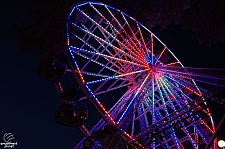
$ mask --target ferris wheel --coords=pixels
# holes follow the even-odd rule
[[[79,127],[86,136],[79,142],[75,148],[155,148],[159,149],[172,148],[176,149],[183,148],[200,148],[205,147],[216,130],[213,121],[210,111],[207,107],[203,108],[206,104],[204,94],[209,91],[197,86],[196,82],[200,82],[206,84],[216,85],[224,82],[224,76],[220,77],[218,74],[223,75],[224,71],[217,69],[205,69],[185,67],[165,44],[147,28],[129,15],[115,8],[105,4],[97,2],[84,2],[74,6],[67,19],[67,41],[68,47],[66,54],[69,60],[71,69],[67,68],[67,72],[72,72],[85,96],[79,99],[80,101],[89,99],[100,114],[102,119],[89,131],[81,121]],[[115,94],[121,95],[108,110],[101,102],[109,99],[105,97],[117,97]],[[103,130],[106,136],[100,139],[95,135]],[[58,83],[58,89],[62,91],[62,85]],[[216,148],[215,140],[211,148]],[[201,102],[203,105],[198,105],[197,101]]]

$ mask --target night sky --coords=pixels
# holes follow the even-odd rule
[[[38,149],[42,148],[49,149],[57,148],[72,149],[83,136],[79,130],[75,128],[67,127],[56,124],[54,118],[55,112],[60,103],[54,84],[36,75],[36,71],[40,61],[37,57],[35,51],[31,51],[26,54],[22,53],[21,49],[15,45],[16,43],[16,39],[7,36],[7,29],[15,22],[19,20],[23,12],[17,8],[15,2],[12,0],[2,0],[0,3],[0,17],[1,21],[0,36],[1,51],[0,58],[0,76],[1,80],[0,87],[0,112],[1,116],[0,125],[0,143],[3,142],[2,136],[6,133],[12,132],[18,145],[14,148],[27,149],[33,148]],[[174,53],[185,66],[194,67],[225,68],[225,60],[223,52],[225,48],[224,44],[220,44],[207,48],[203,45],[198,45],[197,41],[191,38],[191,33],[182,30],[177,26],[170,26],[168,29],[162,32],[157,27],[151,29]],[[89,125],[93,124],[98,121],[99,116],[95,116],[96,113],[92,112],[87,123]],[[218,112],[214,111],[215,123],[217,125],[224,112],[222,108]],[[72,81],[76,84],[74,79],[70,76],[66,76],[65,81]],[[225,137],[222,132],[225,132],[224,128],[218,136],[221,138]],[[95,111],[90,106],[89,111]],[[4,147],[1,145],[0,149]]]

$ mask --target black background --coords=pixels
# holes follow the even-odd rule
[[[15,2],[12,0],[2,0],[0,6],[0,16],[1,22],[0,31],[1,35],[0,42],[1,46],[0,61],[0,136],[0,142],[4,142],[1,138],[5,133],[12,132],[15,137],[15,141],[19,144],[14,147],[23,149],[27,148],[43,148],[50,149],[57,148],[72,149],[83,136],[78,129],[57,125],[54,120],[54,115],[56,110],[60,103],[57,93],[53,84],[36,75],[36,70],[40,61],[36,56],[35,50],[27,53],[27,54],[22,53],[19,47],[15,46],[16,39],[7,36],[7,30],[13,23],[19,20],[22,15],[23,11],[17,8]],[[225,48],[224,44],[218,44],[211,47],[206,47],[197,43],[197,41],[191,38],[191,33],[181,30],[179,26],[171,26],[162,32],[156,27],[151,29],[155,35],[159,37],[173,52],[183,64],[184,66],[195,67],[224,68],[225,64],[224,52]],[[215,109],[212,111],[216,126],[224,113],[224,108]],[[93,113],[89,115],[88,125],[95,124],[100,116]],[[225,139],[225,135],[223,133],[225,131],[223,128],[218,135],[219,138]],[[65,81],[76,81],[69,76]],[[93,112],[93,107],[88,110]]]

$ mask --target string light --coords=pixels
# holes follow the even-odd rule
[[[78,51],[94,55],[98,55],[104,57],[110,58],[115,60],[120,61],[131,64],[143,67],[144,68],[145,68],[147,67],[141,64],[139,64],[129,61],[125,60],[110,56],[97,52],[94,52],[87,50],[76,47],[70,46],[69,49],[73,51]]]
[[[72,25],[86,33],[85,35],[92,36],[98,40],[101,45],[100,41],[102,42],[102,46],[105,44],[112,47],[115,51],[123,50],[119,54],[123,55],[118,58],[115,53],[114,55],[105,49],[104,53],[108,52],[107,55],[102,53],[104,52],[99,50],[92,47],[95,52],[76,47],[70,46],[70,42],[69,33],[67,35],[67,44],[70,48],[70,54],[74,60],[74,54],[81,56],[97,64],[114,72],[117,72],[112,76],[107,76],[107,75],[88,72],[83,71],[83,67],[81,71],[76,62],[74,61],[78,75],[80,76],[82,84],[85,85],[85,81],[82,75],[84,74],[101,77],[105,78],[87,82],[86,85],[87,89],[93,98],[99,106],[104,112],[107,118],[114,124],[116,124],[110,115],[104,107],[96,97],[95,98],[96,92],[95,94],[89,89],[87,85],[92,84],[99,82],[106,81],[113,79],[119,79],[123,77],[137,73],[143,72],[144,70],[140,71],[129,72],[127,67],[125,71],[117,70],[107,66],[109,64],[104,64],[97,60],[97,58],[94,60],[82,53],[87,53],[93,56],[100,56],[111,62],[110,63],[114,66],[120,70],[119,66],[125,65],[128,67],[131,65],[139,66],[139,69],[147,68],[146,70],[150,70],[151,65],[156,65],[166,49],[177,59],[170,50],[152,33],[148,29],[131,17],[115,8],[101,3],[95,2],[86,2],[78,5],[73,9],[68,18],[72,16],[74,9],[78,10],[78,8],[87,4],[94,6],[91,4],[101,5],[105,7],[119,25],[121,30],[125,31],[126,35],[128,34],[124,28],[111,12],[109,8],[119,12],[122,16],[128,27],[130,27],[124,15],[137,22],[141,39],[138,40],[135,34],[131,28],[130,29],[133,36],[132,38],[126,39],[121,33],[117,31],[117,34],[114,35],[110,33],[98,23],[92,19],[82,11],[79,11],[86,16],[89,20],[101,29],[104,29],[99,31],[106,33],[113,38],[118,42],[119,46],[126,47],[122,49],[112,45],[112,42],[104,40],[99,37],[94,35],[91,30],[85,29],[84,25],[80,26],[73,24]],[[166,106],[166,103],[164,99],[162,99],[163,95],[168,98],[169,102],[173,103],[171,98],[175,99],[178,95],[172,93],[170,89],[172,83],[168,80],[159,75],[155,78],[158,88],[158,92],[161,98],[158,97],[154,98],[154,91],[155,85],[152,86],[153,90],[153,97],[152,101],[148,98],[144,101],[146,105],[150,106],[150,102],[153,106],[153,111],[154,117],[153,123],[156,123],[156,121],[162,119],[162,114],[160,118],[160,111],[154,105],[158,105],[160,104],[154,101],[157,98],[163,101],[164,106]],[[153,54],[154,46],[154,39],[158,40],[164,47],[163,51],[159,55],[158,57],[153,64],[153,58],[156,56]],[[148,31],[151,35],[151,52],[148,50],[144,41],[140,27],[142,27]],[[185,88],[189,91],[199,96],[203,95],[179,82],[179,85]],[[138,143],[139,142],[132,137],[124,130],[124,134],[141,147],[142,145]],[[188,131],[186,125],[182,129],[187,133],[192,143],[194,142]],[[174,138],[176,143],[178,147],[180,146],[177,137],[173,131],[173,135],[169,135]],[[183,95],[189,99],[189,101],[192,101],[181,89],[175,86],[178,91]],[[200,118],[202,125],[203,123],[212,133],[212,129]],[[177,62],[166,64],[166,66],[175,65],[181,63],[177,60]],[[127,107],[117,123],[121,120],[126,112],[130,110]],[[203,136],[200,132],[202,131],[200,127],[199,130],[195,124],[194,126],[202,138]],[[83,40],[81,41],[90,47],[92,46],[88,44],[88,40],[81,39]],[[116,36],[121,37],[124,42],[117,41]],[[132,106],[131,102],[132,103],[135,99],[137,94],[131,100],[128,106]],[[125,45],[124,41],[125,42],[131,42],[129,46]],[[181,108],[183,106],[177,100],[177,102]],[[128,50],[129,54],[123,51],[124,49]],[[172,103],[172,107],[175,112],[176,109]],[[133,41],[137,41],[139,48]],[[183,76],[179,75],[179,77],[187,78],[187,76]],[[113,63],[113,60],[118,61],[118,63]],[[110,24],[115,30],[116,32],[116,28],[111,24]],[[143,44],[141,46],[140,40],[142,40]],[[168,144],[169,143],[165,142],[165,143],[169,149]],[[74,34],[73,33],[74,37],[79,37]],[[135,61],[129,61],[128,59],[131,59]],[[68,23],[67,25],[67,33],[68,31]],[[151,53],[151,57],[147,54]],[[207,138],[203,138],[204,142]],[[168,115],[167,108],[166,110],[167,114]],[[168,132],[172,132],[169,129]],[[120,75],[115,75],[118,73]],[[200,117],[198,115],[196,117]],[[172,97],[168,96],[171,95]],[[153,82],[154,85],[154,79]]]

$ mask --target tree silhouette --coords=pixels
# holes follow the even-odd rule
[[[127,13],[147,26],[151,27],[158,26],[162,29],[166,28],[170,25],[179,25],[184,29],[191,31],[193,33],[193,37],[199,41],[199,43],[209,46],[221,42],[225,42],[225,1],[221,0],[205,0],[204,2],[199,0],[185,0],[181,1],[173,0],[131,0],[133,1],[127,0],[122,1],[120,0],[101,0],[101,2],[111,5]],[[65,34],[65,25],[66,19],[74,4],[75,4],[79,1],[77,0],[36,0],[31,1],[25,0],[18,1],[18,6],[25,11],[24,17],[20,22],[16,22],[14,26],[10,28],[9,33],[14,35],[18,40],[18,44],[24,52],[32,50],[36,50],[39,56],[43,58],[47,54],[50,52],[59,52],[66,48]]]
[[[192,9],[191,13],[189,12],[184,19],[184,21],[182,24],[184,29],[185,29],[189,30],[193,32],[193,36],[200,42],[198,43],[203,43],[209,46],[220,42],[223,43],[225,42],[225,1],[219,0],[207,0],[207,1],[195,3],[196,7]]]

